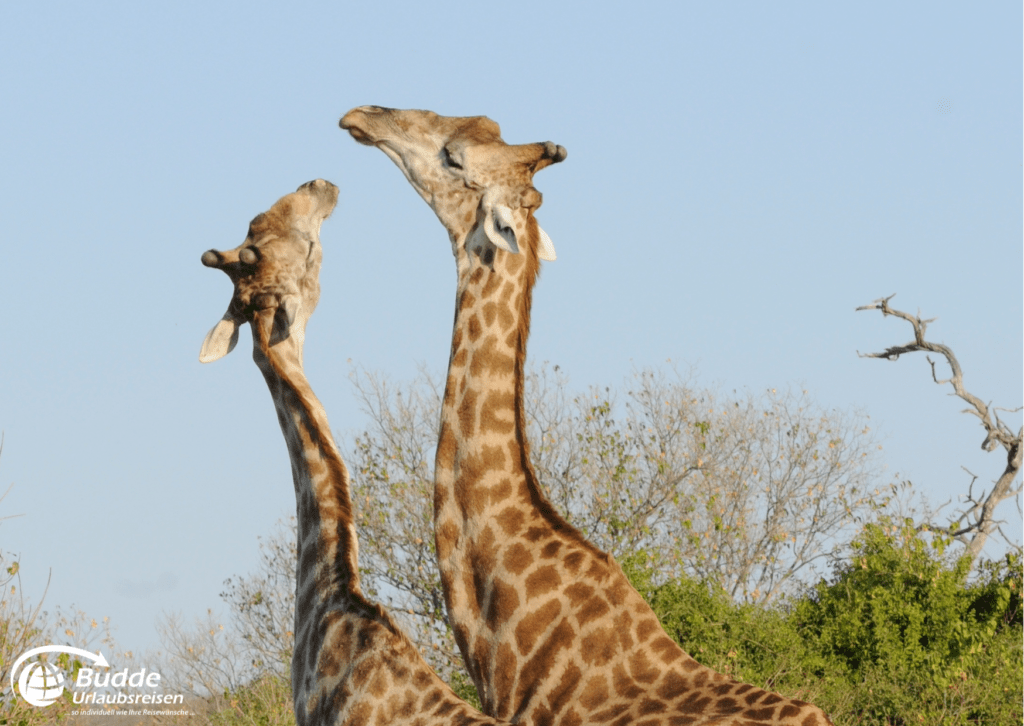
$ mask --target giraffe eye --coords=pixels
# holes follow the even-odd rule
[[[461,164],[454,160],[448,148],[444,147],[442,150],[443,158],[446,164],[451,167],[458,169],[462,169]]]

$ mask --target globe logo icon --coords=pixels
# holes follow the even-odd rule
[[[60,670],[54,665],[39,662],[27,667],[22,672],[18,680],[19,689],[25,701],[34,706],[43,707],[50,705],[60,697],[64,690],[64,677]]]

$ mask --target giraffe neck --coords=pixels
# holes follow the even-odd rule
[[[457,512],[461,521],[487,516],[490,498],[508,499],[516,494],[525,494],[534,477],[528,461],[523,398],[525,353],[529,331],[532,290],[537,274],[537,265],[522,254],[511,254],[501,250],[490,250],[482,257],[474,252],[464,253],[460,265],[453,337],[441,417],[441,432],[437,454],[435,515]]]
[[[337,724],[386,723],[396,726],[437,726],[460,723],[470,726],[499,726],[462,701],[436,675],[384,609],[364,598],[358,582],[357,541],[352,516],[348,472],[332,438],[324,410],[312,391],[301,369],[302,326],[288,339],[270,347],[269,343],[273,314],[254,320],[254,357],[268,384],[288,447],[296,493],[298,521],[298,553],[295,622],[295,648],[292,665],[292,686],[297,726]]]
[[[273,312],[260,312],[253,322],[254,359],[264,376],[272,396],[289,453],[296,496],[298,534],[297,541],[297,589],[296,618],[319,607],[336,607],[353,595],[361,597],[357,561],[357,542],[352,515],[348,471],[333,440],[325,411],[313,392],[302,370],[302,325],[293,326],[291,337],[274,345],[269,344]]]
[[[523,249],[518,255],[486,248],[484,252],[463,252],[458,259],[459,283],[449,371],[442,405],[441,426],[435,469],[435,538],[441,578],[453,633],[479,693],[485,712],[502,719],[516,720],[518,705],[531,698],[517,691],[530,680],[516,677],[516,666],[509,661],[510,631],[533,606],[530,589],[513,584],[522,571],[514,572],[524,560],[518,556],[553,536],[567,536],[585,548],[589,547],[552,507],[539,488],[529,457],[523,399],[525,377],[524,368],[533,286],[539,270],[537,258]]]

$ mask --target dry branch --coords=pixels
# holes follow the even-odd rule
[[[964,388],[962,368],[952,350],[947,346],[925,340],[927,325],[936,319],[923,320],[920,315],[914,316],[889,306],[892,295],[855,310],[880,310],[884,316],[891,315],[907,321],[913,326],[914,340],[906,344],[889,347],[881,353],[857,354],[862,357],[879,358],[894,361],[906,353],[925,351],[943,356],[952,371],[949,378],[939,379],[933,359],[927,357],[935,384],[942,385],[948,383],[953,387],[955,395],[970,405],[963,412],[977,416],[986,432],[981,448],[990,453],[1001,446],[1006,452],[1006,466],[990,491],[975,494],[974,487],[977,477],[973,473],[966,497],[967,508],[960,511],[948,529],[950,535],[965,545],[970,556],[975,559],[993,532],[1001,532],[1000,521],[995,519],[995,509],[1005,499],[1019,495],[1023,488],[1014,484],[1021,467],[1022,451],[1021,447],[1023,428],[1014,433],[998,416],[998,410],[975,396]],[[947,529],[928,525],[924,525],[936,529]],[[1007,540],[1013,546],[1020,547]]]

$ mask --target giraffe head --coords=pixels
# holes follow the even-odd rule
[[[281,198],[266,212],[259,215],[251,221],[246,239],[240,246],[228,251],[207,250],[201,257],[202,264],[223,270],[234,283],[234,292],[225,315],[206,336],[200,354],[200,361],[205,363],[219,359],[231,351],[237,342],[239,326],[243,323],[255,323],[262,319],[271,325],[270,344],[277,343],[296,333],[301,344],[306,322],[316,306],[319,296],[319,273],[322,257],[319,235],[321,224],[332,212],[337,202],[339,189],[330,182],[318,179],[299,186],[297,191]]]
[[[513,254],[527,253],[549,261],[555,259],[555,251],[550,239],[532,218],[543,197],[532,185],[533,175],[541,169],[566,158],[566,149],[551,142],[510,145],[501,140],[499,125],[487,117],[445,117],[429,111],[391,109],[374,106],[362,106],[349,111],[338,124],[359,142],[379,148],[400,168],[410,183],[434,211],[448,231],[456,258],[463,251],[477,253],[486,261],[496,247]]]

